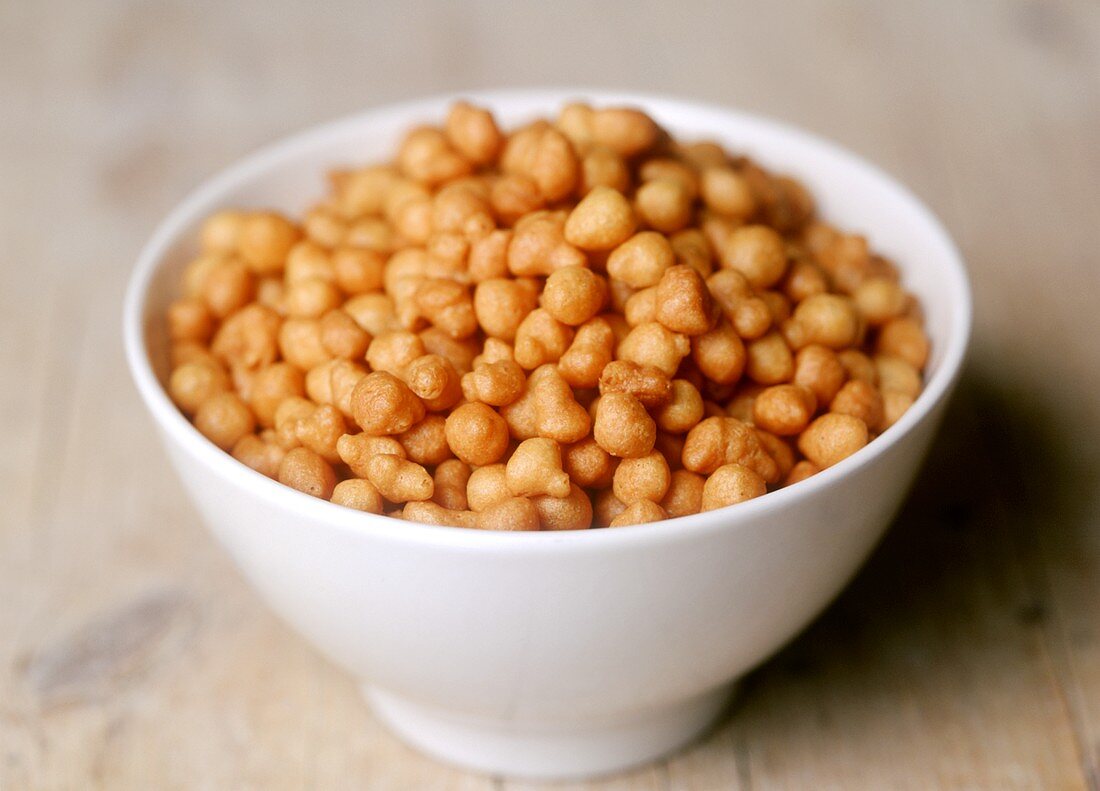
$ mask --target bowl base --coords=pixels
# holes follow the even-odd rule
[[[675,705],[648,712],[621,723],[589,725],[583,723],[566,726],[524,726],[501,720],[472,719],[422,705],[369,685],[363,685],[362,692],[378,718],[404,741],[432,757],[460,767],[494,775],[543,780],[579,779],[616,772],[662,758],[692,742],[713,722],[729,701],[734,685],[730,684]]]

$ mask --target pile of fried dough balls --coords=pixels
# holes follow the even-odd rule
[[[181,296],[167,311],[172,356],[169,395],[203,435],[244,464],[294,489],[351,508],[422,523],[494,530],[550,530],[635,525],[729,506],[804,479],[856,452],[900,418],[919,394],[929,350],[919,305],[901,286],[895,266],[869,250],[865,239],[815,220],[812,198],[800,184],[709,142],[678,143],[641,110],[567,104],[555,121],[537,120],[506,134],[488,110],[459,101],[440,125],[414,128],[401,140],[394,162],[331,173],[331,194],[297,219],[272,211],[226,210],[209,217],[201,228],[201,254],[184,270]]]

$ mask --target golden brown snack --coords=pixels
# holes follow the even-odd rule
[[[230,450],[240,439],[254,431],[255,427],[254,416],[242,398],[233,392],[219,392],[204,400],[197,408],[194,418],[195,427],[216,445],[224,450]]]
[[[647,408],[660,408],[668,402],[672,395],[672,382],[664,372],[656,368],[625,360],[610,362],[604,367],[599,379],[599,389],[602,396],[611,393],[630,393]]]
[[[798,446],[807,459],[822,468],[832,466],[856,452],[867,444],[869,437],[867,426],[859,418],[844,414],[828,413],[818,418],[799,436]]]
[[[735,463],[753,470],[769,483],[778,480],[779,471],[776,462],[764,449],[757,435],[750,426],[733,417],[708,417],[692,429],[687,435],[682,455],[683,464],[686,469],[703,474],[710,474],[722,466]]]
[[[752,187],[747,178],[736,170],[723,164],[719,166],[705,168],[701,173],[700,187],[703,200],[708,209],[722,215],[726,215],[738,220],[744,220],[752,216],[756,208]]]
[[[169,337],[174,341],[190,340],[205,343],[213,335],[215,318],[206,304],[202,299],[185,297],[174,302],[168,308],[167,318]]]
[[[231,450],[233,457],[260,473],[272,478],[277,478],[280,465],[286,453],[284,449],[276,443],[266,441],[256,434],[247,434],[240,439]]]
[[[619,359],[632,361],[641,365],[658,368],[670,377],[674,376],[683,358],[687,356],[691,348],[690,342],[687,336],[670,330],[660,323],[655,321],[641,324],[631,329],[628,335],[618,344],[617,355]]]
[[[611,484],[614,472],[617,466],[617,460],[597,443],[595,439],[589,436],[579,442],[565,446],[562,450],[563,469],[567,472],[573,482],[582,487],[600,489],[605,488]]]
[[[434,467],[452,459],[452,453],[447,440],[445,431],[446,419],[440,415],[431,414],[396,437],[404,449],[408,459],[422,465]]]
[[[799,183],[711,142],[677,142],[640,109],[567,104],[556,118],[503,130],[489,109],[458,101],[438,123],[408,130],[388,163],[354,166],[330,174],[331,193],[297,217],[266,210],[224,209],[206,219],[198,234],[202,252],[184,268],[180,293],[165,315],[170,350],[166,392],[201,433],[247,466],[300,490],[355,509],[432,524],[496,530],[565,530],[634,524],[724,507],[800,481],[849,456],[898,421],[919,396],[931,349],[919,303],[903,288],[897,268],[870,248],[866,237],[834,228],[815,216],[814,200]]]
[[[544,121],[538,121],[510,135],[501,157],[501,168],[504,172],[526,176],[534,182],[546,200],[551,202],[561,200],[573,192],[579,180],[579,164],[576,152],[564,135]]]
[[[882,326],[876,344],[876,351],[880,354],[891,355],[903,360],[919,371],[926,365],[929,353],[929,342],[920,324],[911,317],[891,318]]]
[[[455,510],[466,510],[468,506],[467,491],[468,482],[472,474],[471,466],[457,459],[451,458],[438,463],[433,476],[434,488],[433,501],[445,507]]]
[[[751,469],[735,463],[721,466],[707,477],[702,491],[701,510],[707,511],[731,505],[766,494],[766,485],[764,479]]]
[[[579,190],[580,194],[587,194],[597,187],[608,187],[623,193],[628,192],[631,186],[632,178],[629,168],[623,157],[613,150],[603,146],[593,146],[584,156],[581,162],[581,182]]]
[[[515,496],[549,495],[555,497],[567,497],[570,492],[570,480],[568,475],[562,468],[561,453],[559,445],[552,440],[540,437],[525,440],[519,444],[506,464],[506,483],[509,490]]]
[[[761,385],[774,385],[790,381],[794,372],[794,360],[790,347],[782,334],[776,331],[772,331],[764,336],[749,343],[746,349],[747,355],[745,371],[749,378]]]
[[[406,454],[405,448],[397,439],[387,436],[373,436],[362,433],[344,435],[337,440],[336,450],[341,460],[350,468],[354,475],[360,478],[367,478],[367,461],[375,455],[384,454],[396,455],[405,458]]]
[[[485,334],[512,343],[515,338],[517,330],[524,319],[538,305],[538,282],[531,278],[510,279],[502,276],[483,280],[477,284],[474,294],[474,308],[477,321]]]
[[[214,396],[227,391],[231,385],[230,379],[221,365],[215,362],[186,362],[176,367],[171,374],[168,384],[169,395],[179,408],[188,415],[194,415],[203,404]]]
[[[680,179],[655,178],[646,182],[638,188],[635,198],[635,206],[637,214],[642,223],[663,233],[670,234],[683,229],[691,221],[693,196],[688,186]]]
[[[474,370],[464,375],[461,380],[462,395],[469,401],[480,401],[495,407],[508,405],[518,399],[523,392],[526,382],[523,369],[512,359],[504,359],[499,361],[483,363],[475,366]]]
[[[250,405],[259,425],[266,428],[274,425],[275,411],[283,400],[292,397],[300,397],[305,395],[305,379],[302,370],[286,362],[277,362],[259,370],[253,378],[250,399]]]
[[[365,433],[375,435],[389,435],[402,433],[424,418],[425,412],[424,404],[409,388],[405,383],[392,374],[382,371],[375,371],[362,378],[351,393],[351,410],[355,421]]]
[[[589,528],[592,524],[593,516],[592,504],[587,495],[579,486],[573,484],[567,497],[555,497],[548,495],[534,496],[531,500],[539,514],[541,530],[572,530]]]
[[[633,288],[643,288],[656,285],[665,271],[677,262],[672,245],[663,234],[652,231],[643,231],[629,238],[613,250],[607,260],[607,271],[611,277],[628,285]]]
[[[451,144],[457,151],[469,161],[477,165],[486,165],[492,163],[498,155],[503,144],[503,137],[491,113],[483,108],[476,107],[466,102],[457,102],[451,109],[446,119],[445,130]]]
[[[864,422],[873,431],[883,424],[885,416],[885,408],[883,396],[873,384],[862,380],[852,380],[841,387],[829,406],[831,412],[850,415],[858,418]]]
[[[610,489],[602,489],[593,500],[593,527],[609,527],[614,519],[628,507],[617,499]]]
[[[425,354],[412,362],[404,369],[402,377],[412,392],[421,400],[428,411],[435,412],[444,412],[454,406],[463,396],[460,376],[452,363],[446,358],[436,354]]]
[[[795,464],[787,475],[784,480],[784,486],[788,486],[810,477],[820,471],[820,467],[807,459],[803,459]]]
[[[640,500],[648,500],[659,503],[667,492],[670,484],[671,474],[668,463],[663,454],[658,451],[651,451],[648,455],[636,458],[627,458],[622,460],[614,473],[612,491],[621,502],[630,505]]]
[[[656,425],[639,400],[629,393],[609,393],[600,397],[596,411],[593,429],[593,437],[598,444],[611,455],[623,458],[637,458],[650,453],[656,439]]]
[[[690,336],[704,335],[718,319],[710,293],[701,274],[689,265],[679,264],[666,269],[657,285],[654,299],[656,304],[655,319],[671,331]]]
[[[659,504],[664,508],[670,517],[684,516],[697,513],[702,510],[702,504],[703,492],[706,479],[702,475],[686,470],[676,470],[671,473],[668,489]]]
[[[466,495],[469,508],[475,511],[481,511],[512,496],[507,485],[506,468],[504,464],[496,463],[477,468],[473,470],[467,482]]]
[[[636,219],[630,203],[619,191],[609,187],[598,186],[586,195],[568,215],[564,228],[564,235],[567,242],[583,250],[594,251],[612,250],[629,238],[636,226]]]
[[[615,517],[610,520],[609,527],[623,527],[638,524],[660,521],[668,517],[668,513],[659,505],[648,500],[639,500],[620,511]]]
[[[432,501],[415,501],[406,503],[402,511],[402,518],[406,520],[431,525],[477,528],[477,515],[472,511],[448,508]]]
[[[493,504],[481,511],[477,512],[474,518],[474,527],[485,530],[522,531],[532,531],[540,529],[540,514],[533,501],[525,497],[512,497]]]
[[[378,490],[370,481],[357,478],[352,478],[340,482],[334,487],[331,497],[331,502],[353,509],[375,514],[382,513],[384,504],[382,496]]]
[[[469,464],[480,467],[499,461],[507,449],[509,437],[508,427],[504,419],[490,407],[481,403],[474,402],[460,405],[446,418],[445,431],[447,442],[455,456]]]
[[[605,301],[607,290],[606,280],[586,267],[570,266],[555,270],[550,274],[545,283],[541,298],[541,304],[552,317],[565,324],[575,326],[583,324],[599,312]]]
[[[654,417],[658,427],[662,431],[677,434],[687,432],[704,417],[704,404],[703,399],[697,388],[687,379],[676,379],[671,381],[671,391],[667,401],[654,411]]]
[[[279,482],[305,493],[323,499],[330,499],[337,482],[334,470],[320,455],[304,447],[298,447],[288,451],[280,463],[277,474]]]
[[[861,330],[859,314],[853,301],[844,295],[822,293],[815,294],[798,304],[793,313],[792,320],[784,329],[785,336],[794,348],[801,348],[808,344],[815,343],[834,349],[841,349],[856,343]]]
[[[849,374],[836,354],[831,350],[823,346],[814,344],[803,347],[795,356],[793,382],[809,389],[813,392],[819,404],[829,404],[843,385]]]
[[[613,360],[616,342],[616,336],[610,323],[603,316],[598,316],[578,327],[571,344],[558,361],[559,371],[568,384],[577,389],[588,389],[596,386],[602,373],[608,364]]]
[[[427,500],[431,498],[434,492],[434,482],[424,467],[397,455],[379,454],[368,458],[366,462],[366,477],[386,499],[392,502],[403,502]]]
[[[799,385],[783,384],[765,388],[754,398],[752,413],[754,425],[779,436],[798,435],[809,423],[816,410],[816,398],[809,388]]]

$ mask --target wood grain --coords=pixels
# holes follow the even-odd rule
[[[135,253],[157,219],[199,180],[262,142],[319,121],[404,96],[468,87],[548,84],[615,85],[717,101],[789,120],[836,139],[902,177],[945,218],[968,258],[975,286],[978,321],[971,365],[926,470],[891,533],[854,583],[818,622],[750,677],[730,714],[701,743],[666,761],[620,777],[560,789],[1100,788],[1100,333],[1095,297],[1100,291],[1100,5],[1086,0],[892,4],[856,1],[794,4],[397,3],[80,2],[0,4],[0,372],[0,789],[534,789],[542,786],[465,774],[424,759],[389,735],[363,707],[353,684],[269,614],[206,535],[171,474],[125,373],[117,328],[121,292]]]

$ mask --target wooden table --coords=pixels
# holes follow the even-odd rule
[[[882,547],[839,601],[799,639],[750,677],[735,710],[701,744],[667,761],[615,779],[560,788],[609,789],[887,788],[1068,789],[1100,787],[1100,195],[1100,5],[1094,2],[985,2],[749,4],[438,3],[148,3],[144,2],[0,4],[0,417],[0,789],[530,789],[535,785],[469,775],[437,765],[400,744],[370,716],[351,682],[270,615],[207,535],[173,476],[125,371],[119,341],[119,297],[136,252],[158,218],[202,178],[263,142],[321,120],[401,97],[464,87],[543,84],[618,85],[712,100],[779,117],[835,138],[903,178],[942,215],[967,255],[975,285],[978,318],[971,366],[922,479]]]

